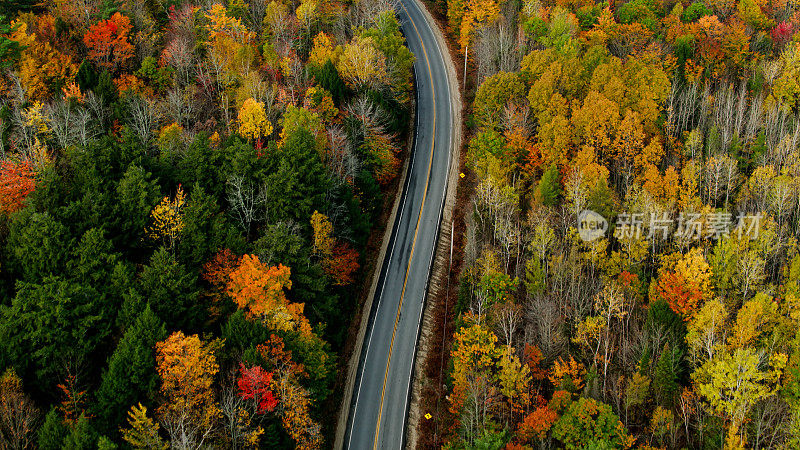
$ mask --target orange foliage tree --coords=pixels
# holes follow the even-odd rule
[[[112,15],[109,19],[101,21],[91,26],[84,36],[83,41],[88,49],[88,57],[100,66],[110,71],[114,71],[123,65],[134,56],[134,47],[129,41],[128,36],[132,26],[127,17],[117,12]]]
[[[323,262],[323,268],[328,275],[332,277],[335,285],[347,285],[353,283],[354,279],[353,276],[359,267],[358,260],[359,256],[358,252],[346,243],[341,243],[335,247],[332,256]]]
[[[689,320],[704,300],[710,299],[712,295],[711,270],[702,253],[701,249],[695,248],[684,255],[674,254],[666,257],[655,288],[655,293],[668,302],[672,310],[685,320]]]
[[[32,165],[29,161],[18,162],[4,161],[0,165],[0,211],[6,214],[12,213],[20,209],[24,206],[24,199],[35,189],[35,174]]]
[[[680,274],[673,272],[666,272],[658,279],[658,283],[656,287],[658,294],[669,303],[671,309],[685,320],[689,319],[702,299],[702,294],[698,288],[688,281]]]
[[[57,384],[57,388],[62,392],[62,399],[57,408],[62,415],[65,423],[71,426],[75,425],[82,417],[86,417],[86,412],[85,405],[87,391],[79,389],[77,376],[73,374],[68,374],[65,379],[64,383]]]
[[[186,336],[179,331],[169,336],[165,341],[156,343],[157,371],[162,381],[161,391],[164,401],[158,410],[161,417],[161,421],[170,436],[174,446],[184,448],[200,448],[214,426],[220,412],[216,404],[212,385],[219,368],[214,353],[220,346],[220,341],[204,342],[196,335]]]
[[[517,439],[524,443],[532,443],[536,439],[542,439],[546,438],[547,434],[554,423],[558,418],[558,414],[547,406],[543,406],[536,409],[526,416],[518,426]]]
[[[280,264],[276,266],[268,267],[254,255],[244,255],[239,266],[231,272],[227,292],[240,309],[245,309],[250,316],[259,318],[272,328],[284,331],[297,330],[306,335],[311,333],[310,324],[303,314],[304,304],[300,303],[290,303],[285,294],[285,290],[291,289],[292,284],[290,277],[290,268]]]

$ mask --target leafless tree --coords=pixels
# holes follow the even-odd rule
[[[147,149],[153,132],[157,125],[161,115],[160,106],[156,100],[139,96],[133,96],[127,101],[128,111],[128,124],[135,133],[141,142]]]
[[[57,99],[46,106],[45,113],[50,124],[50,127],[57,142],[61,148],[65,148],[77,142],[80,124],[76,124],[76,108],[72,107],[69,102],[62,99]]]
[[[248,19],[251,28],[256,34],[256,36],[261,36],[263,29],[263,21],[269,1],[265,0],[251,0],[248,4]]]
[[[198,412],[189,408],[188,402],[180,402],[181,408],[172,408],[162,415],[159,421],[166,431],[170,439],[171,448],[182,450],[198,450],[204,448],[207,439],[214,433],[217,424],[213,417],[208,418],[213,420],[207,420],[197,417]]]
[[[236,175],[229,178],[227,182],[227,199],[238,220],[240,225],[247,234],[250,234],[252,223],[260,220],[266,216],[262,210],[267,201],[266,190],[255,187],[250,180],[246,180],[243,176]]]
[[[477,84],[481,83],[487,78],[501,71],[508,72],[518,70],[522,55],[515,31],[516,27],[512,26],[505,20],[500,20],[496,23],[479,30],[474,49],[474,53],[478,68],[477,75]]]
[[[726,155],[720,156],[713,156],[707,160],[704,169],[704,182],[705,200],[710,204],[716,206],[723,195],[726,208],[728,203],[731,191],[735,188],[736,176],[738,172],[737,163],[734,159]]]
[[[526,328],[526,341],[534,342],[540,349],[546,361],[553,361],[561,354],[567,343],[562,332],[563,322],[564,317],[560,314],[558,306],[549,298],[545,296],[531,299],[526,305],[526,320],[529,325]]]
[[[668,130],[674,136],[681,136],[684,131],[688,131],[697,127],[698,123],[697,119],[701,93],[698,84],[693,84],[685,86],[678,83],[673,83],[671,93],[668,102],[667,112],[668,120]]]
[[[800,195],[798,183],[787,176],[774,178],[773,185],[773,190],[770,199],[770,210],[774,213],[779,225],[782,225],[792,214],[797,203],[797,196]]]
[[[245,400],[240,394],[235,381],[237,370],[233,369],[222,385],[220,396],[220,410],[222,414],[222,427],[226,436],[225,447],[235,450],[251,447],[248,439],[259,425],[258,404],[257,399]]]
[[[192,115],[194,104],[191,98],[191,93],[186,89],[175,87],[167,91],[164,102],[164,114],[167,119],[182,126],[187,125]]]
[[[102,129],[108,116],[108,111],[104,104],[103,100],[92,91],[86,93],[84,101],[85,105],[93,124]]]
[[[342,183],[353,180],[357,174],[360,168],[360,164],[352,149],[352,145],[343,129],[339,125],[334,125],[327,129],[328,140],[330,144],[329,149],[325,151],[323,160],[332,178]]]
[[[504,272],[508,273],[511,261],[518,254],[521,238],[520,228],[517,216],[517,209],[513,204],[499,210],[501,216],[497,217],[497,220],[494,225],[494,235],[495,241],[504,259]]]
[[[277,4],[275,8],[271,9],[269,14],[266,19],[269,30],[272,34],[272,39],[273,45],[277,53],[281,56],[286,56],[292,47],[292,42],[297,28],[297,24],[293,16],[291,16],[287,7],[282,4]]]
[[[491,412],[494,408],[498,401],[497,389],[492,384],[488,378],[487,374],[472,374],[467,382],[467,397],[461,419],[461,429],[462,437],[467,445],[471,446],[477,437],[481,436],[487,424]]]
[[[738,280],[743,299],[746,301],[751,290],[756,290],[759,285],[764,281],[765,275],[766,262],[763,258],[759,256],[755,250],[751,250],[745,255],[737,261]]]
[[[357,0],[350,9],[349,13],[347,16],[349,26],[352,31],[362,27],[367,29],[373,24],[375,19],[380,16],[382,12],[395,10],[398,4],[397,0]]]
[[[7,119],[0,117],[0,159],[5,161],[6,157],[6,150],[4,136],[10,127],[9,121]],[[9,102],[4,99],[0,100],[0,109],[9,106]]]
[[[521,325],[523,309],[521,305],[509,301],[504,303],[495,305],[493,314],[495,327],[500,335],[503,339],[509,352],[514,346],[514,338],[517,328]]]
[[[175,69],[176,77],[180,85],[185,85],[190,83],[193,77],[196,65],[196,58],[194,54],[194,42],[190,36],[178,35],[168,40],[162,53],[165,61]]]
[[[35,430],[40,414],[33,402],[23,391],[22,381],[11,368],[0,379],[0,449],[23,450],[31,446]]]
[[[764,449],[783,448],[789,435],[789,425],[791,422],[791,414],[789,406],[784,399],[777,395],[773,395],[759,402],[754,406],[749,415],[750,420],[749,427],[752,431],[750,434],[752,437],[749,443],[753,449]]]

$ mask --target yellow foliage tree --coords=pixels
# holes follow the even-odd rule
[[[252,98],[247,98],[238,113],[239,129],[239,134],[248,139],[255,141],[259,139],[263,136],[269,136],[273,130],[272,124],[267,119],[263,102],[259,102]]]
[[[159,407],[160,420],[169,434],[174,446],[181,448],[202,448],[205,439],[213,428],[220,414],[212,387],[215,377],[219,370],[214,353],[221,345],[220,341],[204,342],[196,335],[186,336],[179,331],[169,336],[165,341],[156,343],[157,371],[162,381],[161,392],[165,402]]]
[[[494,378],[493,371],[502,355],[503,351],[497,344],[498,338],[487,326],[476,323],[468,327],[462,327],[455,337],[454,349],[451,355],[453,362],[453,393],[450,399],[451,403],[450,410],[454,413],[459,413],[470,395],[471,387],[477,384],[485,383]]]
[[[311,218],[311,222],[314,238],[314,253],[315,253],[323,257],[330,257],[333,253],[335,241],[332,235],[333,230],[332,225],[326,216],[315,210]]]
[[[386,58],[378,49],[372,37],[360,37],[356,36],[349,44],[345,45],[337,65],[337,69],[344,80],[353,89],[373,88],[385,84],[388,80]]]
[[[158,435],[159,425],[147,416],[147,408],[140,403],[138,405],[134,405],[128,413],[128,423],[130,428],[122,430],[122,439],[135,449],[160,450],[166,450],[170,446]]]
[[[184,227],[183,216],[184,218],[185,193],[179,184],[175,197],[171,200],[167,195],[162,199],[159,204],[155,206],[151,213],[151,225],[146,228],[145,232],[152,240],[164,240],[173,251],[176,243]]]
[[[323,32],[318,33],[313,40],[313,46],[309,56],[308,64],[313,67],[320,68],[325,65],[327,61],[331,61],[335,65],[338,60],[338,55],[341,49],[334,48],[332,38]]]
[[[475,33],[485,26],[489,25],[496,21],[499,16],[500,10],[500,3],[494,0],[469,0],[461,21],[459,32],[459,43],[462,49],[466,50]]]
[[[776,353],[769,355],[767,364],[762,363],[762,354],[751,348],[735,349],[732,353],[722,352],[699,368],[692,376],[696,383],[699,394],[707,401],[713,411],[725,419],[728,429],[725,448],[743,448],[746,444],[746,434],[742,428],[752,406],[762,399],[775,395],[781,386],[780,381],[788,359],[786,354]]]
[[[17,42],[24,48],[20,55],[19,68],[19,75],[21,84],[30,100],[44,100],[53,89],[59,89],[67,84],[77,72],[77,68],[69,56],[62,53],[52,47],[49,43],[39,41],[34,34],[27,34],[27,23],[19,21],[11,25],[17,27],[9,38]]]

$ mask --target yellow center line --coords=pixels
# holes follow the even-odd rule
[[[373,449],[377,449],[386,387],[393,348],[395,338],[405,291],[415,247],[420,222],[426,198],[431,171],[435,140],[436,120],[436,111],[435,90],[432,76],[432,72],[427,53],[424,43],[415,23],[405,6],[401,2],[401,5],[413,27],[417,35],[424,54],[426,64],[428,69],[433,103],[433,114],[431,150],[429,160],[428,169],[422,201],[419,214],[416,225],[408,262],[406,269],[400,300],[394,322],[385,372],[384,376],[378,415],[374,439]]]

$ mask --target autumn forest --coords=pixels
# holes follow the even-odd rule
[[[413,98],[412,62],[390,1],[370,0],[352,3],[333,0],[245,1],[24,0],[0,2],[0,376],[0,449],[326,448],[332,446],[333,422],[328,411],[338,408],[335,386],[340,359],[367,272],[368,239],[390,202],[383,195],[395,189]]]
[[[413,62],[391,0],[12,0],[0,2],[0,449],[331,448],[347,350],[398,183],[414,107]],[[449,296],[432,302],[443,342],[423,363],[421,406],[433,415],[419,424],[418,448],[479,449],[687,449],[800,448],[800,35],[800,5],[788,0],[643,0],[600,2],[577,0],[433,0],[424,2],[439,20],[463,76],[465,133],[456,255]]]
[[[800,114],[800,13],[795,2],[776,0],[621,1],[596,3],[577,0],[446,0],[433,3],[465,68],[469,139],[465,151],[469,197],[465,206],[463,255],[440,361],[426,365],[426,396],[437,417],[422,424],[421,446],[453,448],[566,449],[674,448],[679,449],[800,448]]]

